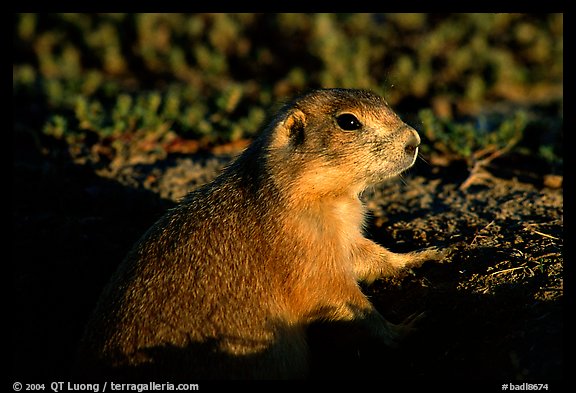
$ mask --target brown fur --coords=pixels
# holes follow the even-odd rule
[[[308,370],[307,326],[316,321],[351,322],[361,327],[371,336],[387,345],[394,346],[412,326],[391,324],[380,315],[359,288],[358,281],[370,282],[380,277],[395,275],[406,269],[419,266],[428,259],[439,260],[444,255],[434,250],[401,254],[392,253],[363,236],[364,208],[358,196],[367,186],[397,175],[414,163],[420,141],[416,132],[400,120],[382,98],[364,90],[322,89],[303,95],[285,106],[256,140],[213,182],[193,192],[149,229],[129,254],[103,293],[86,331],[80,357],[90,371],[102,375],[189,378],[303,378]],[[351,113],[363,124],[359,130],[346,131],[340,128],[336,119],[342,113]]]

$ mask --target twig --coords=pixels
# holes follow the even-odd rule
[[[491,178],[492,176],[485,168],[491,161],[509,152],[518,142],[521,138],[513,138],[503,147],[492,152],[486,157],[482,159],[476,159],[486,154],[491,150],[496,148],[493,146],[489,146],[474,153],[472,157],[473,166],[470,170],[470,174],[467,179],[463,182],[459,188],[462,190],[466,189],[479,177]],[[486,173],[479,173],[483,171]]]
[[[530,270],[528,267],[524,266],[521,266],[517,267],[501,270],[494,272],[490,274],[491,276],[493,275],[510,272],[513,271],[520,269],[526,269]]]
[[[477,238],[479,238],[488,237],[486,236],[480,235],[479,233],[485,230],[492,225],[495,221],[496,220],[493,220],[481,229],[476,231],[476,233],[470,244],[471,245],[475,244]]]
[[[558,257],[559,252],[551,252],[553,253],[549,253],[542,255],[534,257],[535,258],[536,258],[540,259],[549,257],[553,256]]]
[[[561,240],[558,238],[553,236],[539,231],[534,230],[530,230],[534,233],[538,234],[542,236],[556,240]]]

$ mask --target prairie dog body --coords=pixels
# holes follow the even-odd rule
[[[394,346],[411,326],[390,324],[377,312],[358,286],[358,281],[372,281],[442,257],[442,253],[431,250],[402,254],[393,253],[363,236],[364,208],[358,196],[368,186],[397,175],[414,164],[420,139],[416,131],[402,122],[381,97],[364,90],[320,89],[301,96],[284,106],[252,144],[212,182],[191,193],[147,231],[127,256],[106,288],[87,327],[81,347],[81,357],[89,370],[102,376],[197,378],[247,378],[252,379],[305,378],[308,370],[307,326],[316,321],[343,321],[357,324],[376,340]]]

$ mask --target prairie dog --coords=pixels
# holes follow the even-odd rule
[[[296,98],[281,109],[249,147],[212,182],[190,193],[148,230],[129,253],[103,292],[82,340],[80,358],[89,374],[104,376],[145,377],[166,377],[186,379],[257,379],[306,378],[309,366],[306,327],[317,320],[357,323],[368,336],[393,347],[411,327],[410,323],[398,325],[386,321],[362,292],[358,283],[396,274],[430,260],[441,260],[444,254],[434,249],[401,254],[391,252],[363,236],[364,208],[358,196],[366,187],[397,175],[414,164],[420,142],[417,132],[402,121],[380,96],[366,90],[346,89],[318,89]]]

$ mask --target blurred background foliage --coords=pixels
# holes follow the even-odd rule
[[[464,155],[490,131],[498,132],[507,118],[487,122],[485,127],[450,127],[451,122],[473,118],[476,124],[487,108],[503,102],[511,102],[521,108],[534,105],[545,106],[552,117],[562,118],[563,50],[563,14],[555,14],[111,14],[30,14],[14,14],[13,35],[13,71],[14,131],[63,140],[79,155],[98,146],[97,155],[111,157],[129,149],[160,151],[192,151],[196,148],[250,138],[257,133],[271,107],[295,94],[314,87],[344,87],[369,88],[383,95],[400,114],[427,128],[425,135],[436,146]],[[550,134],[551,123],[540,121],[533,134],[543,135],[529,148],[551,162],[560,162],[561,131]],[[509,134],[503,133],[501,140],[489,137],[490,142],[505,144]],[[451,137],[453,130],[469,135]],[[510,119],[515,114],[507,109]],[[470,139],[470,146],[461,145]]]

